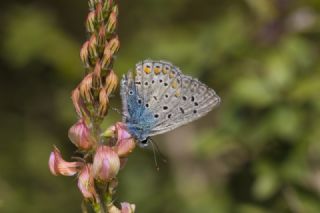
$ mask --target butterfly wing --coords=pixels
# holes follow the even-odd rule
[[[193,121],[196,120],[205,115],[209,112],[221,102],[220,98],[215,92],[215,91],[199,81],[189,76],[181,74],[182,81],[181,88],[181,93],[178,104],[169,107],[172,109],[167,113],[167,119],[165,119],[161,122],[156,124],[150,133],[150,136],[160,134],[166,132]]]
[[[124,118],[124,122],[128,121],[130,117],[135,116],[138,124],[135,124],[144,128],[145,114],[148,114],[149,127],[144,135],[152,136],[166,132],[197,119],[209,112],[213,108],[220,103],[220,99],[213,90],[209,88],[204,84],[197,80],[182,73],[179,68],[166,61],[158,61],[146,60],[137,64],[134,76],[130,73],[123,77],[121,85],[121,92]],[[136,107],[134,103],[141,103],[141,107]],[[128,95],[132,90],[135,94],[132,96]],[[137,109],[140,113],[136,113]]]

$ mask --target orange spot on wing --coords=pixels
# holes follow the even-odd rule
[[[177,79],[173,80],[171,84],[172,88],[176,89],[178,86],[178,84],[176,80]]]
[[[180,97],[181,94],[179,90],[177,90],[175,94],[176,97]]]
[[[154,73],[157,75],[161,72],[161,68],[159,68],[155,67],[154,69]]]
[[[144,67],[144,71],[147,75],[148,74],[151,72],[151,68],[147,67]]]
[[[167,66],[165,66],[162,71],[164,73],[162,74],[167,74],[169,72],[170,68]]]

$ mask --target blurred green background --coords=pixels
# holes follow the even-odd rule
[[[320,207],[320,0],[174,0],[119,0],[120,6],[119,32],[121,47],[116,62],[115,69],[119,76],[131,69],[140,60],[147,58],[168,60],[179,66],[186,73],[196,77],[214,88],[222,98],[222,105],[203,119],[164,135],[154,138],[168,162],[160,164],[160,172],[156,170],[152,151],[137,148],[130,158],[126,167],[119,175],[120,186],[116,198],[116,202],[126,201],[137,204],[137,212],[171,213],[176,212],[194,213],[198,212],[207,213],[320,213]],[[76,150],[67,137],[67,130],[77,119],[70,98],[71,91],[83,77],[84,70],[79,58],[79,50],[86,37],[84,23],[87,13],[87,2],[76,0],[1,1],[0,25],[0,89],[0,136],[0,212],[10,213],[21,212],[71,213],[80,211],[81,196],[76,185],[76,177],[55,177],[50,174],[47,165],[49,154],[54,143],[61,149],[64,157],[68,159]],[[116,112],[110,111],[105,123],[106,127],[121,118]],[[119,96],[117,92],[110,104],[114,107],[121,108]]]

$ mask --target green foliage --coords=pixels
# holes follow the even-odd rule
[[[124,200],[137,204],[137,212],[199,212],[236,213],[299,212],[320,213],[320,175],[319,171],[320,161],[320,66],[318,46],[320,39],[319,22],[320,3],[316,0],[279,1],[259,0],[233,1],[201,0],[160,1],[138,0],[120,2],[120,32],[121,49],[115,64],[115,71],[120,75],[133,67],[137,61],[147,58],[170,60],[185,72],[197,77],[215,89],[222,99],[222,105],[203,119],[154,139],[169,162],[161,165],[158,173],[155,168],[152,151],[137,149],[120,175],[119,197],[116,201]],[[0,80],[1,94],[1,117],[0,132],[2,136],[0,163],[2,171],[0,175],[0,212],[80,212],[80,198],[74,178],[51,177],[46,164],[53,143],[68,151],[64,156],[73,152],[74,148],[67,138],[67,130],[76,119],[69,96],[71,91],[84,74],[79,58],[79,49],[84,37],[84,19],[74,19],[73,13],[77,13],[70,2],[66,5],[39,0],[42,7],[17,7],[7,2],[7,9],[1,20],[2,27],[0,63],[3,67]],[[105,123],[106,127],[121,117],[111,110]],[[86,11],[87,3],[73,0],[80,12]],[[120,100],[118,95],[110,101],[112,106],[120,108]]]

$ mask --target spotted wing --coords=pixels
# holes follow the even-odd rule
[[[163,119],[163,121],[157,123],[155,127],[151,130],[150,135],[155,135],[163,133],[169,131],[193,121],[196,120],[205,115],[209,112],[221,102],[220,97],[216,94],[214,90],[208,87],[196,79],[182,74],[181,76],[182,82],[180,86],[180,93],[179,100],[178,104],[171,106],[167,114],[167,119]]]
[[[130,92],[129,85],[134,84],[136,102],[142,105],[146,111],[152,115],[154,119],[151,129],[148,133],[150,136],[160,134],[166,132],[190,122],[199,118],[206,114],[220,102],[220,99],[213,90],[197,80],[182,74],[179,68],[166,61],[160,61],[146,60],[137,64],[134,75],[129,74],[123,78],[121,86],[121,93],[123,105],[123,111],[124,117],[130,117],[130,113],[128,109],[127,97]],[[142,126],[143,119],[139,121]],[[132,106],[132,100],[130,100],[131,104]]]

